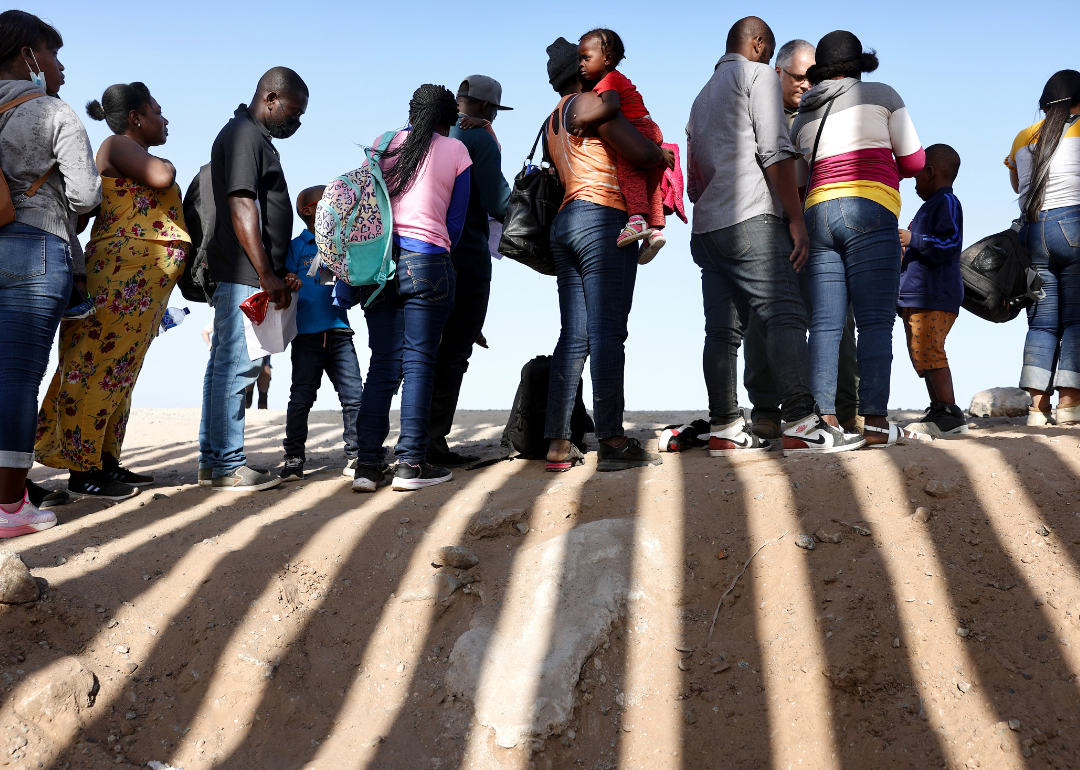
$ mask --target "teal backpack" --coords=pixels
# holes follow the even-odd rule
[[[308,274],[317,278],[320,267],[325,267],[339,279],[352,286],[379,286],[365,304],[370,304],[394,275],[396,270],[392,247],[393,218],[389,195],[377,157],[384,152],[398,132],[390,131],[383,134],[376,149],[366,148],[365,153],[367,160],[361,167],[336,178],[329,184],[317,205],[314,232],[318,253]]]

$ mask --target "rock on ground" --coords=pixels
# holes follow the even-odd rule
[[[0,554],[0,603],[7,604],[21,604],[35,601],[39,598],[40,592],[39,586],[18,554],[9,550],[2,550]]]
[[[93,706],[99,687],[98,681],[93,673],[82,666],[75,657],[67,657],[59,660],[32,675],[20,688],[20,692],[14,701],[14,710],[23,718],[34,723],[54,740],[66,742],[85,725],[84,712]]]
[[[467,530],[468,535],[476,539],[488,538],[510,533],[514,524],[522,522],[526,513],[526,509],[512,509],[508,510],[496,509],[488,509],[475,516]]]
[[[1030,395],[1022,389],[1010,387],[999,387],[977,392],[972,400],[968,410],[971,415],[979,417],[1014,417],[1026,415],[1032,402]]]
[[[469,550],[462,546],[445,546],[434,550],[431,555],[432,560],[437,563],[454,568],[465,569],[470,569],[479,563],[479,558]]]
[[[622,611],[629,589],[633,523],[628,519],[610,519],[588,523],[520,553],[521,574],[533,575],[534,583],[519,602],[509,601],[460,637],[451,652],[445,686],[454,695],[474,702],[476,720],[494,730],[497,743],[507,749],[533,737],[543,738],[563,732],[572,717],[574,692],[584,662],[599,646]]]

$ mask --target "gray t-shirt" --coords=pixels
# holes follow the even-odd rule
[[[781,84],[773,68],[765,64],[751,62],[739,54],[727,53],[718,63],[713,75],[695,100],[688,125],[688,196],[694,205],[692,233],[705,233],[728,227],[762,214],[783,215],[783,209],[768,182],[764,169],[784,159],[798,157],[789,139],[788,122],[784,112]]]

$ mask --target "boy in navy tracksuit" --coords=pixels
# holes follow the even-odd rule
[[[959,261],[962,249],[963,227],[962,208],[952,189],[960,164],[959,154],[948,145],[936,144],[926,149],[925,167],[915,178],[917,194],[925,201],[907,230],[899,230],[899,236],[904,252],[902,260],[898,312],[904,322],[910,357],[918,375],[925,380],[931,403],[921,421],[923,430],[937,436],[957,435],[969,431],[962,410],[956,405],[952,379],[944,347],[945,338],[957,318],[964,293]]]
[[[325,187],[304,189],[297,197],[297,212],[308,228],[291,242],[286,261],[287,269],[301,278],[302,286],[296,296],[298,333],[291,343],[292,382],[286,420],[285,457],[281,478],[304,478],[305,446],[308,433],[308,416],[325,372],[337,391],[342,410],[346,463],[343,475],[353,477],[356,465],[357,441],[357,422],[362,392],[362,380],[351,329],[345,309],[333,305],[333,286],[320,284],[307,274],[317,250],[313,233],[316,203],[321,199]]]

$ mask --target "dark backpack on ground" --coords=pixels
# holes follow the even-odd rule
[[[524,459],[543,459],[546,455],[551,440],[544,438],[551,363],[551,356],[539,356],[525,364],[521,371],[521,380],[515,398],[512,410],[502,437],[503,446],[517,451]],[[582,452],[586,451],[585,434],[594,431],[594,424],[584,405],[582,396],[583,382],[579,379],[574,408],[571,417],[571,440]]]
[[[205,164],[192,181],[183,199],[184,217],[192,243],[178,286],[185,299],[192,302],[209,303],[217,284],[211,279],[207,255],[216,224],[216,210],[209,164]]]
[[[1019,241],[1019,219],[1010,229],[983,239],[963,251],[960,257],[960,264],[965,293],[962,307],[980,318],[996,323],[1009,322],[1022,311],[1045,297],[1042,278],[1032,264],[1030,253]]]

